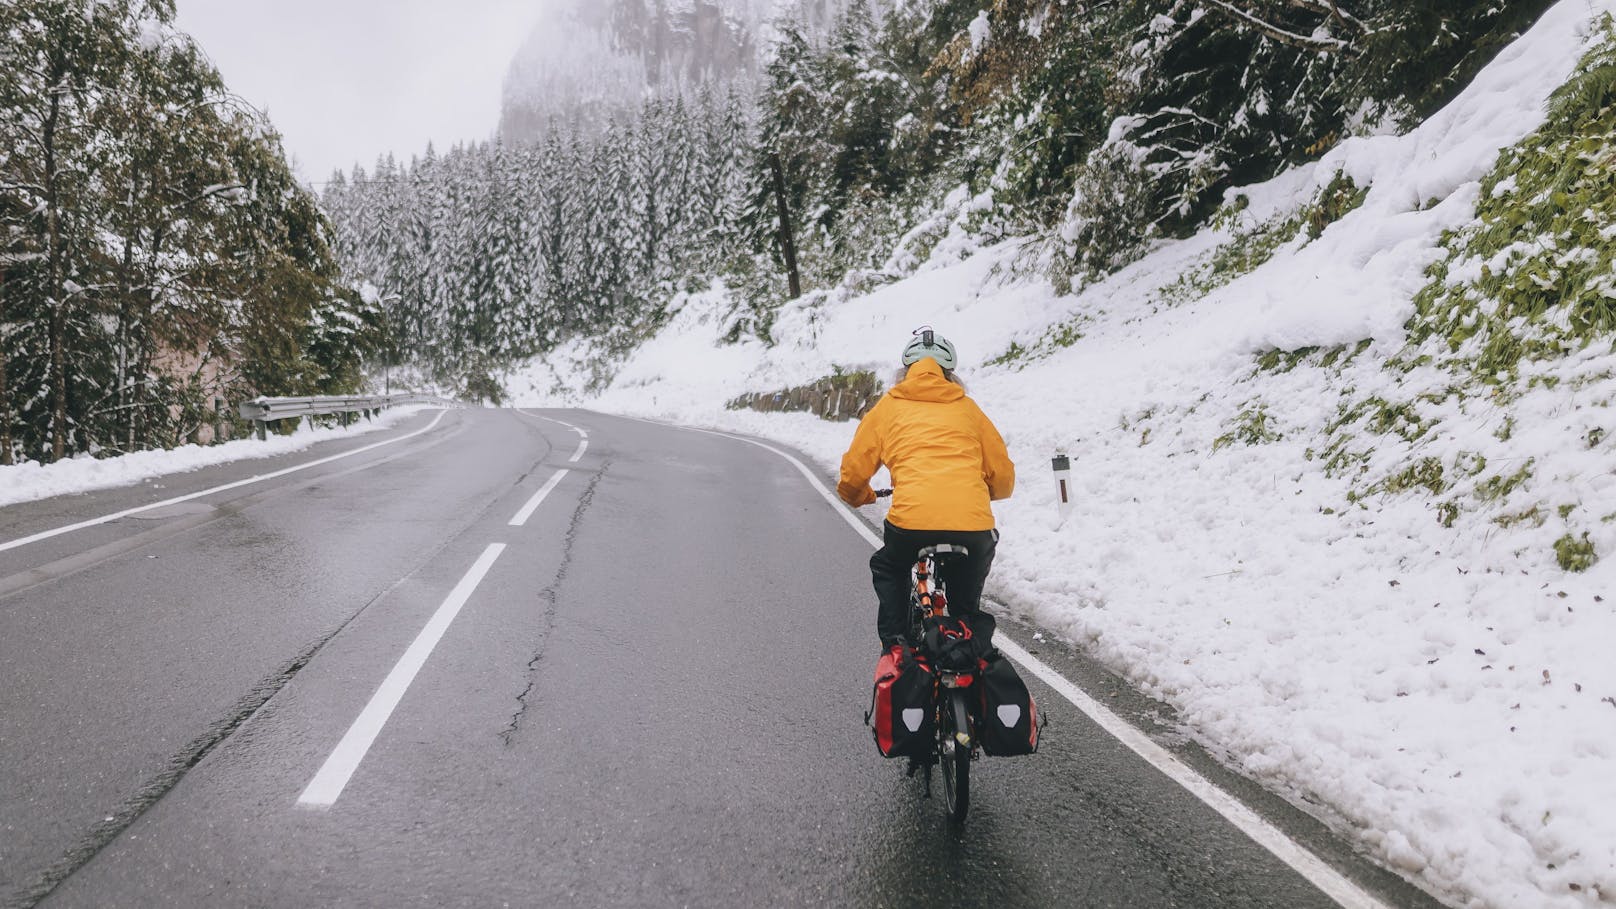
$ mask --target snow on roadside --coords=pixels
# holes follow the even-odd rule
[[[724,402],[742,393],[783,389],[841,370],[873,368],[886,378],[912,327],[930,322],[961,348],[972,393],[1003,430],[1022,473],[1017,496],[996,509],[1004,540],[989,591],[1017,611],[1057,630],[1174,707],[1190,731],[1237,766],[1349,831],[1369,853],[1446,897],[1474,907],[1592,907],[1616,898],[1616,664],[1607,651],[1616,634],[1616,523],[1594,541],[1605,559],[1579,575],[1558,568],[1543,529],[1475,520],[1444,527],[1427,498],[1395,495],[1348,506],[1349,486],[1310,455],[1345,399],[1394,392],[1401,379],[1381,364],[1404,343],[1403,327],[1444,231],[1473,219],[1480,183],[1499,153],[1543,123],[1546,97],[1566,79],[1593,36],[1593,17],[1616,9],[1616,0],[1562,0],[1447,108],[1410,134],[1350,139],[1316,163],[1247,190],[1246,219],[1264,221],[1296,211],[1341,172],[1369,191],[1363,204],[1310,243],[1290,242],[1265,266],[1193,301],[1163,292],[1231,236],[1214,230],[1164,247],[1105,281],[1063,298],[1042,281],[1010,278],[1021,251],[1012,241],[841,304],[819,298],[787,306],[774,325],[777,347],[719,344],[729,304],[722,289],[690,297],[664,331],[637,352],[602,393],[584,396],[567,369],[538,365],[511,390],[524,405],[569,404],[780,438],[834,468],[853,428],[807,416],[725,411]],[[1610,385],[1574,390],[1569,383],[1532,389],[1511,406],[1520,428],[1499,453],[1540,465],[1526,489],[1542,501],[1609,510],[1610,462],[1573,444]],[[1335,369],[1254,370],[1257,352],[1371,343]],[[1452,453],[1493,432],[1506,415],[1481,407],[1448,415],[1427,444]],[[1059,525],[1046,465],[1057,450],[1073,455],[1081,512]],[[1574,365],[1582,376],[1616,368],[1610,345],[1588,349]],[[1001,365],[968,367],[1019,349]]]
[[[359,422],[349,427],[301,428],[290,436],[273,435],[263,442],[254,438],[231,441],[217,446],[185,445],[175,449],[139,452],[106,459],[84,457],[47,464],[32,461],[12,466],[0,466],[0,507],[41,499],[135,484],[144,480],[235,461],[267,458],[303,450],[322,442],[388,429],[429,407],[407,406],[390,409],[372,420]]]

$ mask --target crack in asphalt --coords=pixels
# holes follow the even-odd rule
[[[592,477],[576,506],[563,539],[563,548],[559,566],[552,582],[541,591],[539,596],[545,603],[539,646],[527,664],[527,684],[517,696],[518,707],[499,736],[507,747],[511,746],[529,706],[528,696],[534,691],[537,674],[545,653],[544,645],[553,626],[558,604],[559,590],[567,575],[577,534],[584,514],[592,503],[598,484],[610,468],[612,462],[608,459]]]
[[[262,680],[240,699],[230,712],[210,725],[169,760],[168,766],[149,779],[114,811],[87,831],[79,842],[42,871],[33,882],[0,903],[7,909],[32,907],[47,898],[56,888],[90,861],[176,786],[181,779],[262,708],[339,633],[347,626],[346,622],[305,648],[279,670]]]
[[[170,759],[167,766],[144,783],[118,807],[83,834],[81,839],[36,876],[33,882],[9,895],[0,894],[0,909],[30,909],[48,898],[60,885],[83,868],[177,786],[184,776],[261,710],[334,639],[374,605],[416,574],[413,570],[377,594],[334,629],[313,642],[276,671],[249,690],[226,715],[213,722]],[[237,515],[266,498],[307,488],[419,453],[466,431],[463,425],[447,435],[378,460],[281,487],[276,487],[223,504],[194,526]],[[470,516],[421,563],[428,564],[476,521]],[[162,528],[138,536],[141,545],[175,534]],[[503,491],[471,514],[482,514],[498,500]],[[544,462],[541,456],[522,477],[530,475]],[[591,498],[596,484],[592,481],[585,495]],[[15,592],[0,586],[0,597]],[[569,552],[572,532],[568,533]],[[180,530],[192,529],[189,523]]]

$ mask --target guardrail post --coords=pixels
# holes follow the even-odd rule
[[[271,398],[262,396],[237,405],[240,418],[253,424],[254,431],[260,440],[267,440],[267,426],[270,421],[290,419],[307,420],[310,427],[314,427],[313,416],[335,414],[344,428],[357,422],[356,414],[363,414],[366,420],[374,420],[388,406],[429,401],[444,403],[442,399],[431,396],[408,394],[387,396]]]

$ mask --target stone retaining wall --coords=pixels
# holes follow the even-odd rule
[[[725,405],[731,410],[750,409],[762,412],[810,412],[826,420],[845,421],[860,418],[879,398],[883,391],[881,384],[873,373],[859,372],[826,377],[811,384],[774,392],[748,393],[732,400]]]

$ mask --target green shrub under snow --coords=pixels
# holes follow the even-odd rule
[[[1598,558],[1578,507],[1539,500],[1531,485],[1542,465],[1529,458],[1499,459],[1491,467],[1481,452],[1467,450],[1436,457],[1420,450],[1446,431],[1442,422],[1489,410],[1497,415],[1493,437],[1507,446],[1516,435],[1518,421],[1544,422],[1544,414],[1528,415],[1521,405],[1535,389],[1577,390],[1609,383],[1609,350],[1616,328],[1616,28],[1607,17],[1604,41],[1582,61],[1573,78],[1551,97],[1546,124],[1501,155],[1493,171],[1483,180],[1475,219],[1442,237],[1444,256],[1427,271],[1431,281],[1416,297],[1406,347],[1388,363],[1403,393],[1356,394],[1346,389],[1338,418],[1325,428],[1326,441],[1318,453],[1330,474],[1350,479],[1355,502],[1371,495],[1425,494],[1435,500],[1436,520],[1451,528],[1468,513],[1480,514],[1496,529],[1539,528],[1556,519],[1568,532],[1553,544],[1555,559],[1564,570],[1583,571]],[[1595,393],[1574,398],[1589,425],[1602,423],[1612,401]],[[1583,448],[1597,448],[1605,439],[1602,425],[1580,431]],[[1377,448],[1401,451],[1400,458],[1376,457]],[[1271,355],[1264,365],[1270,368],[1286,359]]]
[[[1521,143],[1503,153],[1495,171],[1485,180],[1475,222],[1445,238],[1448,257],[1431,268],[1432,283],[1416,298],[1417,313],[1408,325],[1411,343],[1419,346],[1419,355],[1467,369],[1490,383],[1518,377],[1522,360],[1558,359],[1616,331],[1616,160],[1610,143],[1616,134],[1616,33],[1584,60],[1575,78],[1552,96],[1549,122]]]

